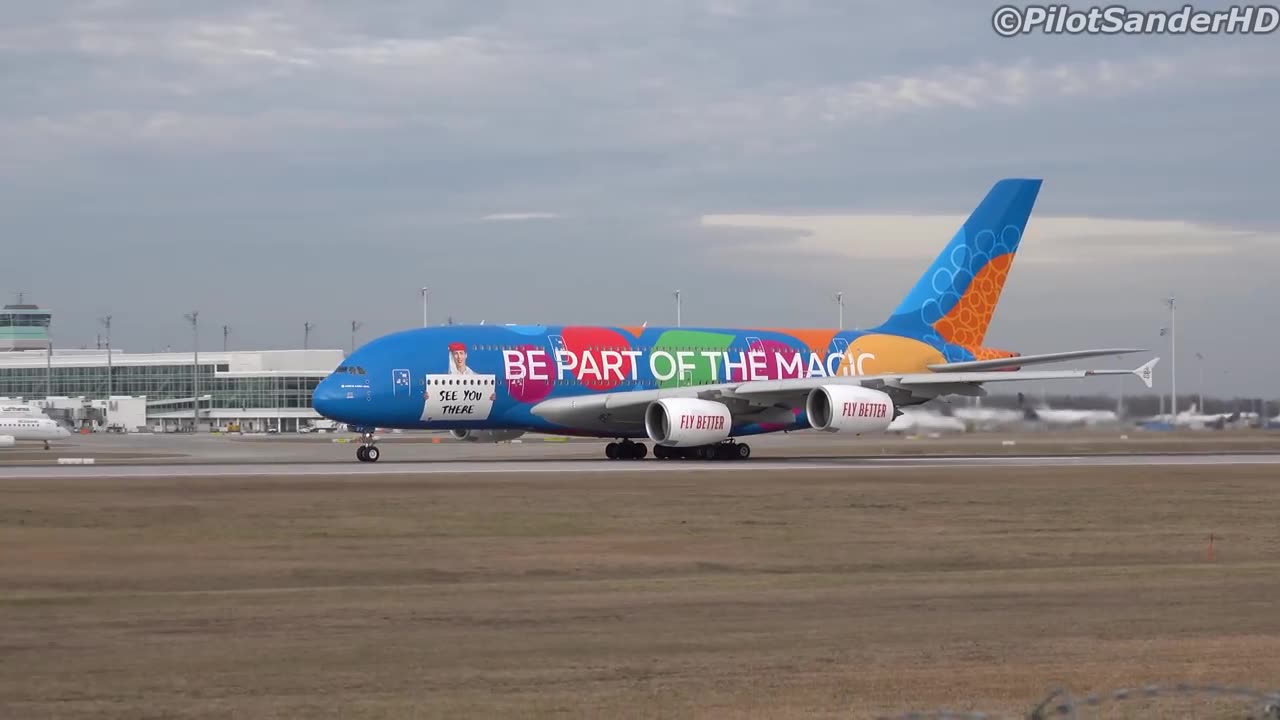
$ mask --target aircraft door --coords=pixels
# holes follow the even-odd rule
[[[548,342],[552,351],[552,360],[554,361],[557,352],[567,352],[568,350],[567,345],[561,335],[548,335]]]

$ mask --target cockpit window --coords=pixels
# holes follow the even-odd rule
[[[339,366],[334,373],[342,374],[365,375],[366,373],[364,368],[359,366]]]

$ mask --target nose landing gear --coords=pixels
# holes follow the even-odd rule
[[[372,432],[362,433],[361,440],[362,445],[357,450],[356,454],[359,461],[364,462],[376,462],[380,456],[380,451],[376,446],[374,437]]]

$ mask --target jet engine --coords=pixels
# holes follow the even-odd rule
[[[0,447],[13,447],[17,444],[14,436],[4,435],[6,436],[0,436]]]
[[[457,440],[470,442],[493,443],[508,441],[521,437],[526,432],[519,430],[484,430],[462,429],[454,429],[449,432]]]
[[[732,416],[728,407],[721,403],[693,398],[669,398],[652,402],[646,409],[644,422],[647,435],[656,444],[669,447],[687,447],[708,445],[718,443],[728,438],[732,425]]]
[[[898,413],[891,398],[881,391],[858,386],[829,385],[816,388],[809,393],[806,402],[806,411],[810,425],[815,429],[831,432],[852,432],[856,434],[886,431]]]

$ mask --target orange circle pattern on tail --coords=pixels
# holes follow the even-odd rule
[[[947,342],[969,348],[980,347],[998,301],[1014,257],[1012,253],[995,256],[974,276],[964,294],[952,309],[934,324],[934,328]]]

